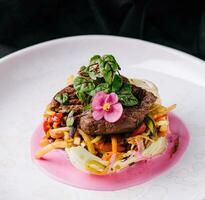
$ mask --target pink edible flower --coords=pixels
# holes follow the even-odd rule
[[[104,118],[106,121],[111,122],[115,122],[119,120],[123,112],[123,109],[122,104],[117,101],[119,101],[118,96],[114,93],[107,94],[101,91],[99,92],[97,92],[93,98],[92,103],[92,111],[93,109],[92,115],[95,120],[100,120]]]

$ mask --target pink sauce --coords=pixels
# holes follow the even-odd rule
[[[92,175],[84,173],[73,167],[67,158],[66,153],[62,150],[55,150],[45,155],[43,159],[37,160],[34,157],[35,152],[40,148],[38,144],[44,134],[42,127],[43,126],[39,126],[34,133],[32,137],[31,144],[31,155],[33,160],[40,168],[44,172],[51,177],[61,182],[75,187],[92,190],[109,191],[117,190],[140,184],[150,180],[163,172],[171,167],[181,158],[187,147],[189,142],[189,134],[187,128],[179,118],[172,114],[169,115],[170,125],[170,133],[168,137],[168,146],[166,151],[164,154],[148,160],[146,161],[141,161],[132,166],[127,169],[115,174],[103,176]]]

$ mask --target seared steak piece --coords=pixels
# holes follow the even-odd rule
[[[81,113],[83,108],[83,105],[76,95],[76,92],[72,85],[69,85],[55,95],[51,103],[50,104],[51,110],[56,112],[67,113],[72,110],[77,114]],[[65,94],[65,93],[69,96],[69,100],[67,105],[60,105],[60,103],[59,102],[55,100],[55,96],[59,95],[60,94]]]
[[[80,118],[80,127],[85,133],[90,134],[96,135],[101,134],[111,134],[124,133],[133,131],[136,127],[138,122],[142,121],[144,119],[145,115],[149,113],[150,108],[156,100],[156,98],[152,93],[145,90],[139,87],[137,87],[133,85],[132,87],[133,93],[138,99],[140,103],[138,105],[130,107],[124,107],[123,109],[123,113],[121,117],[118,121],[114,123],[110,123],[103,119],[98,121],[94,120],[92,116],[92,111],[88,111],[85,115]]]

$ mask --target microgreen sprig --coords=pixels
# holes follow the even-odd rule
[[[130,83],[124,83],[122,78],[119,72],[121,68],[114,57],[114,56],[110,55],[98,56],[100,55],[96,55],[91,58],[88,67],[84,66],[80,68],[79,75],[75,79],[73,84],[77,94],[78,98],[82,101],[88,103],[90,103],[91,98],[95,95],[96,92],[101,91],[106,92],[104,93],[109,93],[113,92],[117,94],[121,102],[124,106],[130,106],[137,105],[138,101],[136,97],[132,94],[132,89]]]

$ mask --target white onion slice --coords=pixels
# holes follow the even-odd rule
[[[100,174],[105,174],[105,169],[108,169],[109,163],[108,161],[105,161],[89,152],[84,148],[80,146],[76,146],[78,147],[73,147],[65,149],[68,155],[70,162],[78,169],[88,173],[91,173],[99,175]],[[123,156],[125,159],[113,161],[115,162],[112,165],[112,170],[107,171],[106,173],[111,173],[119,171],[128,167],[132,164],[133,164],[142,160],[145,160],[154,156],[161,154],[165,151],[167,146],[167,142],[166,137],[161,137],[155,142],[154,142],[141,153],[140,154],[137,152],[133,150],[129,151]],[[101,167],[95,164],[90,167],[94,168],[97,173],[89,171],[86,167],[87,167],[89,161],[94,161],[98,163]]]
[[[139,79],[133,78],[134,79],[129,79],[130,83],[132,83],[132,84],[142,88],[149,92],[153,93],[157,98],[156,102],[154,103],[159,103],[160,105],[161,101],[158,90],[157,86],[152,82],[151,81]]]

